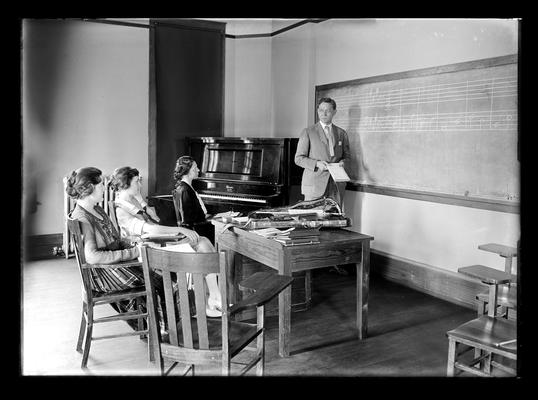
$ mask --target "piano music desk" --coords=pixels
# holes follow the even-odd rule
[[[230,289],[232,302],[238,301],[238,283],[234,277],[241,275],[236,273],[242,266],[241,256],[245,256],[268,266],[282,275],[291,276],[293,272],[309,270],[336,265],[355,263],[357,269],[356,286],[356,323],[359,339],[365,338],[367,334],[369,283],[370,255],[370,242],[374,237],[344,229],[321,229],[320,244],[293,246],[285,246],[278,242],[236,227],[229,228],[223,231],[225,224],[217,221],[212,221],[215,226],[216,245],[219,250],[229,250],[228,263],[232,266],[230,272],[233,276],[228,277],[234,286]],[[291,285],[280,294],[278,299],[279,309],[279,355],[287,358],[290,354],[291,314]]]

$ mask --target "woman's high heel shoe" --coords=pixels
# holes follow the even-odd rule
[[[207,299],[206,310],[206,316],[215,318],[220,317],[222,316],[222,312],[221,303],[214,299],[210,298]]]

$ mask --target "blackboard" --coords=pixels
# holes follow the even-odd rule
[[[518,148],[518,88],[517,55],[506,56],[334,83],[316,87],[316,103],[322,97],[331,97],[337,102],[337,112],[332,122],[348,131],[352,153],[352,162],[346,168],[352,180],[348,188],[450,203],[517,213],[520,198]]]

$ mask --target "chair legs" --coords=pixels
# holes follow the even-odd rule
[[[260,357],[256,367],[256,376],[264,376],[265,350],[265,334],[264,330],[265,312],[265,308],[266,307],[262,306],[257,308],[257,329],[263,331],[258,335],[257,339],[257,346],[256,357]]]
[[[85,316],[87,308],[87,304],[83,303],[80,327],[79,332],[76,349],[77,352],[82,353],[82,346],[84,338],[84,334],[86,329],[86,318]]]
[[[144,329],[143,317],[137,319],[138,324],[137,326],[139,331],[145,330]],[[141,303],[139,299],[136,299],[136,307],[139,313],[143,313],[144,311]],[[141,334],[139,339],[143,339],[147,336],[145,334]]]
[[[92,339],[93,323],[93,307],[87,305],[87,313],[86,328],[85,341],[82,361],[81,366],[82,368],[86,368],[90,349]]]
[[[448,360],[447,363],[447,376],[449,377],[453,377],[455,372],[454,363],[455,365],[456,349],[456,342],[453,340],[449,338]]]
[[[94,319],[93,312],[93,306],[89,305],[85,302],[83,302],[81,321],[77,342],[76,351],[83,354],[82,358],[81,367],[86,369],[92,340],[93,324]],[[146,334],[141,334],[140,339],[147,337],[148,345],[148,357],[150,362],[155,362],[155,343],[154,343],[150,333]],[[137,319],[138,325],[138,330],[144,330],[144,317],[142,317]],[[142,303],[137,300],[137,308],[140,313],[144,312]],[[149,315],[148,317],[147,323],[149,327]]]

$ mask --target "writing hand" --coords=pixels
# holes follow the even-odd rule
[[[341,160],[339,163],[340,166],[343,167],[344,167],[344,160]]]

